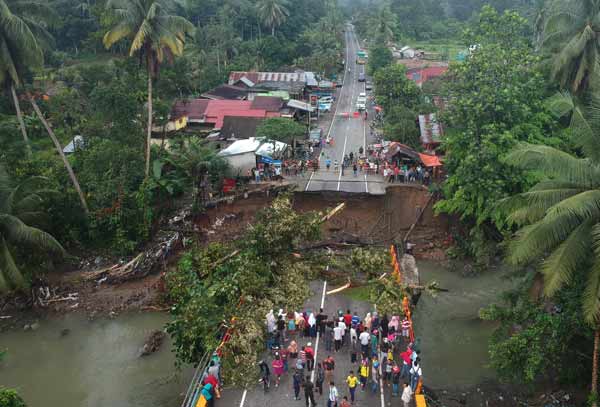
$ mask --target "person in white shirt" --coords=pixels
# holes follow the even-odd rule
[[[339,395],[337,388],[335,386],[333,380],[329,385],[329,389],[328,402],[327,406],[330,407],[337,407],[337,403]]]
[[[403,403],[404,407],[409,407],[413,392],[412,393],[411,387],[406,384],[408,383],[403,383],[403,390],[402,394],[401,399]]]
[[[365,329],[359,336],[359,340],[361,344],[361,351],[364,355],[368,355],[368,348],[370,340],[370,335],[367,329]]]
[[[348,328],[343,319],[344,318],[339,318],[339,320],[338,325],[343,329],[342,332],[342,346],[346,340],[347,342],[349,338],[346,338],[345,335]]]
[[[412,367],[409,373],[410,373],[411,385],[411,390],[414,392],[417,386],[418,382],[422,375],[422,371],[420,365],[420,358],[417,358],[413,363]]]
[[[350,330],[350,338],[353,351],[356,347],[357,341],[358,341],[358,337],[357,332],[355,327],[351,327]]]
[[[336,353],[340,350],[342,343],[343,337],[345,330],[340,324],[333,329],[334,339],[334,347]]]

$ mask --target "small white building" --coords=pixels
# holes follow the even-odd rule
[[[410,59],[414,58],[417,54],[417,50],[408,46],[404,46],[399,50],[401,59]]]
[[[257,162],[278,165],[280,159],[289,145],[285,143],[277,141],[252,138],[235,141],[225,149],[222,150],[217,154],[226,160],[232,168],[234,173],[241,176],[246,176],[251,169],[257,167]]]

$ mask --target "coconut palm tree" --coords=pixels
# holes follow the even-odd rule
[[[584,92],[590,85],[591,79],[596,70],[599,62],[600,42],[600,0],[553,0],[545,11],[547,13],[544,27],[543,46],[554,54],[552,74],[562,87],[576,93]]]
[[[42,199],[33,187],[32,182],[13,186],[4,168],[0,165],[0,293],[5,293],[12,289],[23,289],[27,287],[27,283],[21,271],[15,261],[14,248],[28,245],[37,250],[42,249],[60,253],[64,251],[60,244],[49,234],[37,228],[28,225],[27,223],[41,216],[39,205]]]
[[[288,0],[258,0],[256,4],[257,12],[258,16],[266,26],[270,27],[272,36],[275,36],[275,28],[283,24],[289,15],[288,4]]]
[[[391,7],[389,3],[383,3],[380,7],[374,19],[375,19],[373,26],[375,31],[374,36],[376,42],[381,42],[384,44],[386,44],[394,38],[395,34],[396,27],[397,27],[395,14],[391,12]]]
[[[43,2],[24,0],[0,0],[0,83],[9,88],[13,99],[21,132],[30,156],[31,150],[15,87],[21,85],[24,72],[28,69],[37,68],[43,64],[43,54],[41,45],[51,45],[52,37],[45,28],[44,21],[53,22],[56,18],[55,12]],[[76,176],[64,154],[60,145],[51,128],[38,107],[34,98],[27,92],[28,98],[33,107],[36,114],[45,127],[54,143],[72,182],[79,196],[83,208],[87,214],[89,212],[84,194],[81,189]]]
[[[577,143],[586,157],[579,158],[548,146],[523,144],[507,157],[509,162],[525,170],[533,170],[545,177],[528,191],[511,198],[504,203],[510,213],[509,220],[520,227],[508,248],[508,260],[514,264],[536,263],[544,279],[544,294],[550,297],[570,282],[576,273],[583,273],[588,282],[582,299],[582,315],[595,331],[594,341],[591,392],[597,395],[598,353],[600,342],[600,134],[596,129],[597,118],[589,115],[580,108],[571,105],[570,115],[574,129],[578,129]],[[561,100],[553,102],[564,112],[569,111],[568,98],[562,95]]]
[[[108,0],[106,4],[107,9],[111,10],[116,18],[116,25],[106,33],[103,39],[104,46],[108,49],[117,42],[123,39],[131,40],[129,56],[139,55],[140,60],[145,62],[148,75],[148,98],[147,102],[148,116],[146,150],[146,159],[145,174],[147,179],[150,169],[150,155],[153,105],[152,100],[152,84],[158,73],[160,65],[166,57],[180,56],[183,52],[186,36],[192,34],[194,27],[190,22],[182,17],[169,14],[167,3],[163,0]]]
[[[17,15],[13,14],[5,0],[0,0],[0,84],[9,91],[12,97],[16,112],[22,136],[29,156],[31,156],[31,149],[19,102],[16,91],[16,87],[20,86],[22,82],[21,78],[24,71],[28,66],[39,66],[43,58],[43,54],[33,33],[24,20]]]

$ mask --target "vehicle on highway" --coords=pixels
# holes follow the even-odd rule
[[[359,72],[358,78],[358,82],[365,82],[366,78],[365,79],[365,74],[361,72],[360,74]]]
[[[319,104],[332,104],[333,102],[333,97],[331,96],[324,96],[319,99]]]
[[[328,112],[330,111],[332,106],[331,103],[319,103],[318,107],[321,112]]]
[[[367,96],[365,92],[361,92],[358,97],[361,98],[362,98],[366,99]]]
[[[372,83],[368,82],[367,81],[365,85],[365,89],[366,91],[370,91],[374,88],[373,87]]]
[[[356,105],[356,109],[360,111],[366,110],[366,104],[367,100],[366,99],[366,95],[363,93],[361,93],[357,99]]]

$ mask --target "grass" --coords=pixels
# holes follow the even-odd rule
[[[369,286],[365,285],[366,286],[352,287],[343,291],[342,294],[354,300],[358,301],[369,302],[369,293],[370,291]]]

